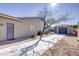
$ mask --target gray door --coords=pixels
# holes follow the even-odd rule
[[[7,23],[7,40],[11,40],[14,39],[14,24],[12,23]]]

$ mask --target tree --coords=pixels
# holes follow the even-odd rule
[[[49,25],[54,23],[55,21],[55,19],[53,18],[48,18],[46,21],[47,24]]]
[[[70,19],[69,14],[65,13],[62,15],[57,19],[53,17],[55,15],[51,14],[50,14],[50,10],[49,12],[48,10],[45,6],[45,8],[43,8],[40,12],[39,16],[44,19],[42,19],[44,23],[44,26],[41,34],[40,37],[39,42],[41,40],[43,35],[44,31],[48,28],[53,24],[64,21],[70,20],[71,18]],[[47,47],[49,48],[51,53],[52,53],[51,48]],[[49,13],[50,15],[50,17],[49,18]]]
[[[53,12],[47,9],[49,8],[45,7],[43,9],[39,11],[39,16],[44,19],[42,19],[44,23],[44,27],[46,24],[47,27],[45,29],[49,27],[53,24],[64,21],[70,20],[71,18],[68,13],[65,13],[61,15],[60,14],[58,19],[57,19],[54,17],[56,13],[55,14],[51,13]]]
[[[27,51],[31,50],[32,49],[33,50],[33,55],[35,52],[34,49],[36,46],[38,46],[39,41],[41,41],[42,40],[42,36],[43,36],[44,32],[48,28],[53,24],[55,24],[55,23],[61,22],[61,21],[66,21],[69,20],[70,18],[69,18],[69,14],[65,14],[61,16],[58,19],[56,19],[53,17],[55,15],[51,13],[50,15],[50,12],[53,12],[48,10],[48,8],[46,6],[42,10],[39,11],[39,17],[41,17],[43,22],[44,22],[44,25],[39,40],[35,43],[32,45],[28,47],[26,47],[22,49],[20,55],[24,55],[25,54],[27,55]],[[50,23],[49,26],[48,23]],[[51,20],[49,21],[49,19]],[[51,18],[50,18],[51,17]],[[48,20],[47,20],[48,19]],[[47,21],[46,20],[47,20]],[[48,21],[48,22],[47,22]],[[51,21],[52,21],[52,22]],[[51,23],[50,22],[51,22]]]
[[[47,7],[45,5],[45,9],[44,7],[43,9],[39,11],[39,15],[42,19],[43,23],[44,21],[44,26],[40,36],[40,41],[41,39],[45,29],[46,24],[47,26],[46,19],[47,17],[49,12],[48,11]]]

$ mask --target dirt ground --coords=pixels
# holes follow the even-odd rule
[[[48,49],[50,50],[48,50],[41,56],[79,56],[79,37],[67,36],[65,37],[58,42],[51,48]]]

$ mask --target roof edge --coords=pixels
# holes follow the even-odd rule
[[[8,15],[6,14],[0,13],[0,16],[3,17],[11,19],[15,21],[22,21],[22,20],[17,18],[13,16]]]

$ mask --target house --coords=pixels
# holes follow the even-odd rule
[[[15,38],[22,37],[26,36],[31,35],[34,33],[38,33],[37,32],[42,30],[43,28],[43,24],[44,24],[41,17],[16,17],[4,14],[0,13],[0,40],[10,40]]]
[[[77,35],[77,29],[73,26],[75,25],[72,25],[64,23],[59,23],[57,24],[51,25],[51,27],[54,31],[55,33],[60,34],[64,34],[71,35],[72,34]]]

